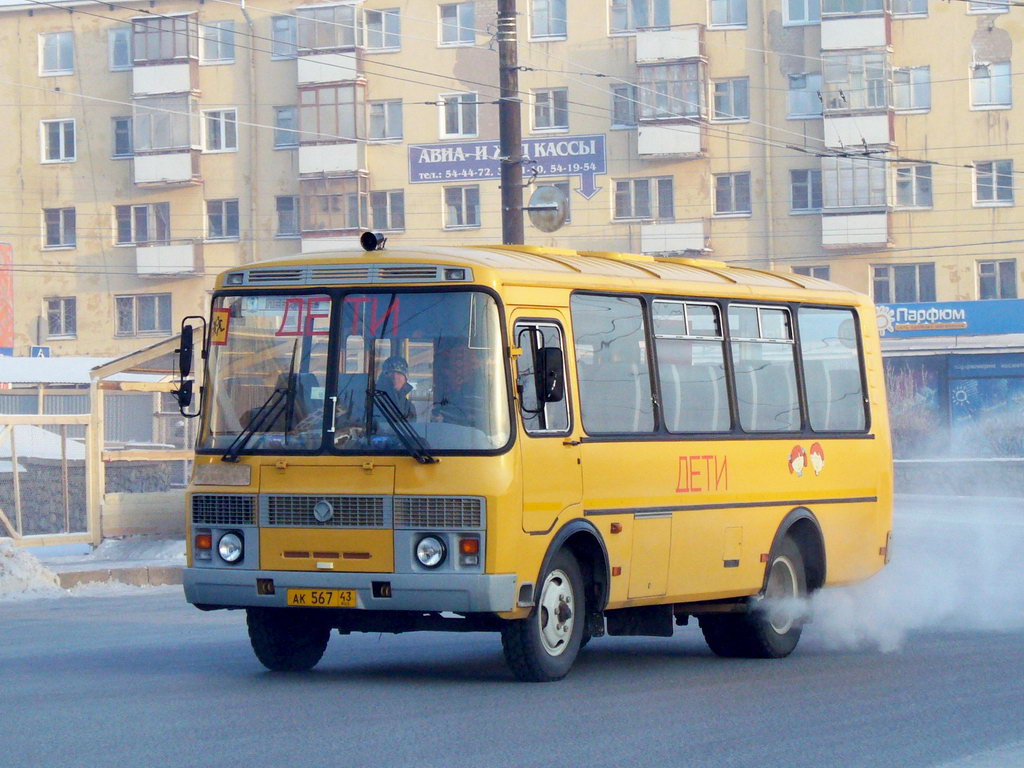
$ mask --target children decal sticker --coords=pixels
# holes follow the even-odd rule
[[[824,451],[820,443],[816,442],[811,445],[809,452],[809,460],[816,476],[820,475],[825,463]]]
[[[790,453],[788,463],[790,473],[793,474],[801,478],[806,464],[806,454],[804,448],[799,445],[794,445]]]

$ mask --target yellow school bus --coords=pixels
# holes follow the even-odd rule
[[[712,261],[518,246],[401,248],[309,254],[237,267],[218,278],[202,349],[205,367],[200,433],[187,501],[188,561],[183,580],[187,600],[203,609],[244,609],[254,654],[270,670],[306,670],[320,662],[332,631],[497,631],[511,672],[523,681],[563,678],[588,640],[605,634],[671,636],[675,626],[696,619],[711,649],[720,656],[781,657],[793,651],[801,632],[800,598],[823,587],[866,579],[888,562],[892,499],[892,467],[882,367],[874,308],[866,297],[814,278],[735,267]],[[191,329],[184,330],[182,372],[191,370]]]

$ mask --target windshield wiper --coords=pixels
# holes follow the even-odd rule
[[[427,445],[410,424],[407,417],[402,413],[388,392],[382,390],[374,389],[372,395],[373,400],[395,433],[403,442],[413,457],[421,464],[429,464],[438,463],[437,459],[429,454]]]
[[[229,462],[237,462],[240,453],[257,431],[264,431],[265,427],[273,423],[280,414],[280,406],[287,403],[294,384],[294,375],[289,375],[286,381],[286,385],[277,387],[268,398],[255,412],[247,425],[237,436],[222,456],[222,461]]]

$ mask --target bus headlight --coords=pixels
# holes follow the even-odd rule
[[[416,555],[419,562],[425,567],[430,568],[434,568],[440,565],[444,560],[446,556],[446,549],[442,540],[435,536],[424,536],[418,543],[416,549]]]
[[[218,545],[218,553],[223,560],[228,563],[236,563],[242,558],[243,552],[243,545],[241,537],[237,533],[230,532],[222,535],[219,540]]]

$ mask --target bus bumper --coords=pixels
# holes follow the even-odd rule
[[[461,613],[513,611],[515,607],[516,574],[461,574],[329,573],[282,571],[249,571],[206,568],[184,568],[183,585],[187,602],[204,607],[231,608],[256,607],[287,607],[287,589],[344,589],[357,591],[357,610],[454,612]],[[273,594],[260,594],[257,590],[257,579],[273,581]],[[390,597],[375,597],[373,593],[381,594],[380,583],[389,584]]]

